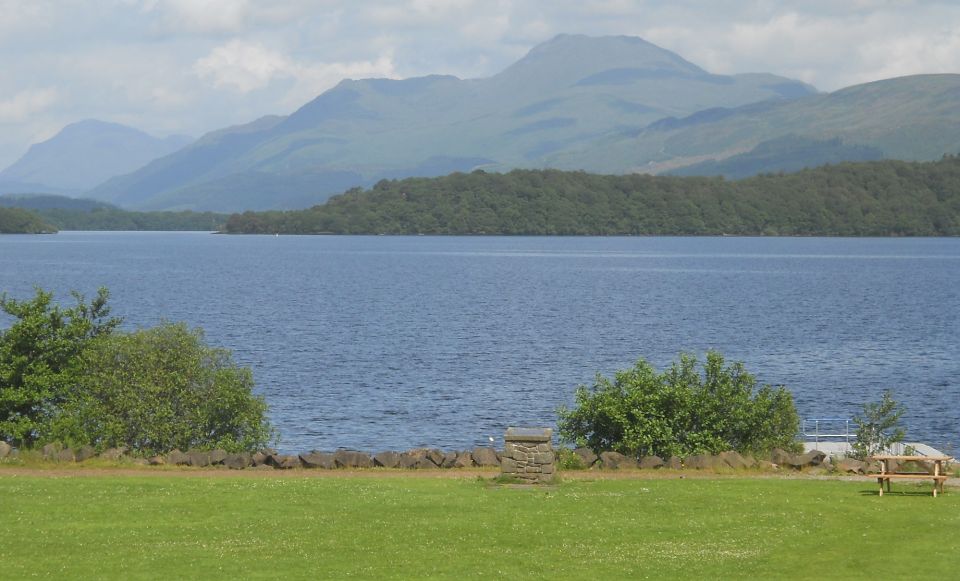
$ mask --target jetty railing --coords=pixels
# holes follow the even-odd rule
[[[856,441],[856,425],[851,418],[809,418],[802,421],[802,433],[805,439],[813,438],[815,443],[819,443],[821,439],[836,438],[843,438],[846,443],[850,445],[852,441]]]

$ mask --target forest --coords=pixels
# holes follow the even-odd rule
[[[644,174],[598,175],[577,171],[541,170],[516,170],[502,174],[479,170],[440,177],[382,180],[368,190],[354,188],[308,210],[247,212],[230,215],[222,231],[229,233],[281,234],[429,234],[452,235],[756,235],[785,236],[960,236],[960,158],[948,155],[935,162],[874,161],[829,165],[787,174],[766,174],[735,181],[717,177],[652,176]]]

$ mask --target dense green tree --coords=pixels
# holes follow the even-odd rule
[[[611,450],[635,457],[654,455],[665,457],[736,450],[745,453],[763,453],[775,448],[796,449],[799,420],[791,394],[784,387],[758,386],[755,379],[740,363],[725,365],[722,354],[709,352],[700,374],[695,356],[683,355],[664,372],[659,373],[642,358],[633,368],[616,372],[612,380],[599,375],[591,388],[578,386],[575,396],[576,405],[573,409],[561,408],[559,412],[559,431],[564,440],[599,451]]]
[[[119,332],[98,339],[80,356],[78,378],[52,425],[51,438],[76,444],[88,444],[98,448],[126,446],[141,454],[161,453],[176,448],[223,449],[229,451],[254,450],[268,444],[273,434],[266,416],[267,407],[263,398],[253,394],[253,381],[250,369],[236,366],[229,351],[206,346],[201,330],[170,323],[126,334]]]
[[[74,292],[75,306],[64,308],[54,303],[52,294],[37,288],[33,299],[19,301],[0,294],[0,310],[15,319],[10,328],[0,333],[0,438],[22,445],[30,445],[46,433],[49,425],[77,381],[79,373],[76,364],[79,356],[96,338],[109,334],[121,321],[109,316],[108,291],[102,287],[95,298],[87,303],[82,295]]]
[[[916,163],[890,160],[819,167],[790,174],[767,174],[737,181],[718,178],[635,175],[610,176],[552,170],[515,170],[505,174],[480,172],[451,174],[443,177],[379,181],[371,190],[352,189],[320,206],[298,211],[232,214],[224,227],[228,233],[443,234],[560,235],[741,235],[947,236],[960,235],[960,159],[948,156],[938,162]]]

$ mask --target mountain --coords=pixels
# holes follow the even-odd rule
[[[33,145],[19,160],[0,172],[0,193],[20,193],[33,192],[75,194],[89,189],[112,177],[134,171],[152,160],[169,154],[188,144],[192,139],[182,136],[173,136],[162,139],[123,125],[95,120],[85,120],[65,126],[58,134],[46,141]]]
[[[628,171],[656,173],[671,172],[689,175],[709,175],[722,174],[734,177],[760,172],[800,169],[797,161],[808,160],[807,167],[831,162],[886,158],[914,161],[933,160],[960,149],[960,74],[940,74],[902,77],[858,85],[827,94],[813,95],[789,101],[770,101],[733,108],[718,108],[701,111],[686,117],[661,119],[640,130],[602,138],[578,149],[565,151],[548,160],[550,166],[564,168],[589,167],[595,171],[617,173]],[[814,153],[811,149],[811,142],[821,142],[820,152]]]
[[[751,103],[788,100],[816,94],[815,89],[800,82],[768,74],[714,75],[675,54],[638,38],[561,35],[531,50],[524,58],[493,77],[468,80],[438,75],[403,80],[373,79],[343,81],[288,116],[265,117],[251,123],[210,133],[184,149],[154,161],[128,175],[116,177],[84,194],[129,208],[233,211],[254,209],[306,207],[353,186],[366,186],[385,178],[440,175],[479,168],[497,170],[546,167],[565,152],[578,151],[608,137],[634,133],[662,118],[683,118],[708,108],[734,108]]]

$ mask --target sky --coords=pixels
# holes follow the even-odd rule
[[[802,80],[824,91],[885,78],[922,73],[960,73],[960,2],[913,0],[343,0],[0,0],[0,169],[17,160],[31,144],[48,139],[69,123],[91,118],[122,123],[161,137],[175,133],[194,136],[270,114],[286,115],[345,78],[405,78],[430,74],[451,74],[465,79],[492,76],[523,56],[530,48],[561,33],[638,36],[672,51],[713,73],[768,72]]]

